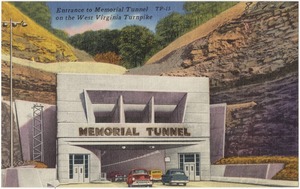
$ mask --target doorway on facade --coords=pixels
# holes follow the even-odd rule
[[[81,183],[90,181],[89,180],[89,155],[87,154],[70,154],[69,157],[69,178],[73,180],[71,181],[75,183]]]
[[[189,180],[195,180],[195,164],[184,164],[184,170],[185,174],[189,177]]]
[[[179,158],[180,160],[179,164],[180,169],[184,170],[185,173],[188,177],[190,181],[199,180],[200,180],[200,158],[199,154],[179,154]]]

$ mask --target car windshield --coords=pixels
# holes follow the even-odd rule
[[[152,171],[152,173],[161,173],[163,171]]]
[[[147,171],[145,170],[135,170],[134,169],[133,174],[147,174]]]
[[[180,171],[172,171],[172,174],[175,175],[184,175],[184,172]]]

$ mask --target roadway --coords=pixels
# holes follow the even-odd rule
[[[266,187],[268,186],[249,184],[236,183],[222,182],[202,181],[198,181],[200,182],[190,182],[185,186],[181,185],[177,186],[173,185],[172,186],[166,185],[162,185],[162,183],[160,182],[154,182],[153,187],[156,188],[162,188],[173,187],[177,188],[190,187],[220,187],[218,188],[225,187]],[[95,183],[75,184],[62,184],[57,187],[79,188],[124,188],[128,187],[126,183],[127,182],[104,182],[102,183]]]

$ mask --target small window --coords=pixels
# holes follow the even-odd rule
[[[183,169],[183,163],[184,161],[183,154],[180,154],[180,158],[179,167],[182,171]]]
[[[195,162],[195,158],[194,154],[186,154],[185,157],[185,162]]]
[[[200,161],[199,154],[196,154],[196,175],[199,176],[200,174]]]
[[[69,178],[72,179],[73,179],[73,155],[69,155]]]
[[[83,155],[74,155],[74,164],[83,164],[84,163],[83,159]]]
[[[180,171],[176,171],[172,173],[175,175],[184,175],[184,172]]]
[[[88,161],[89,163],[88,158],[89,156],[88,155],[84,155],[85,163],[84,164],[84,168],[85,178],[88,178]]]

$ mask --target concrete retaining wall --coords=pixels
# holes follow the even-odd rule
[[[281,163],[277,163],[275,164],[258,164],[240,165],[242,164],[234,165],[212,165],[211,168],[211,176],[220,177],[236,177],[253,178],[270,179],[285,166]]]
[[[33,160],[33,138],[32,134],[33,126],[33,110],[32,108],[36,103],[27,101],[16,100],[16,112],[17,121],[19,128],[23,159],[24,161]],[[48,165],[49,168],[55,168],[56,162],[56,145],[57,125],[56,106],[53,105],[37,103],[45,108],[43,108],[43,120],[44,128],[43,126],[44,132],[44,142],[43,140],[44,148],[44,163]]]
[[[226,113],[226,104],[224,103],[222,104],[216,104],[210,105],[210,136],[212,136],[210,139],[210,150],[211,162],[212,164],[218,160],[224,157],[225,149],[225,133]]]
[[[2,187],[47,187],[51,182],[50,186],[51,185],[53,185],[52,183],[57,183],[58,186],[58,182],[56,182],[56,169],[50,169],[30,168],[8,168],[10,169],[2,170]]]

